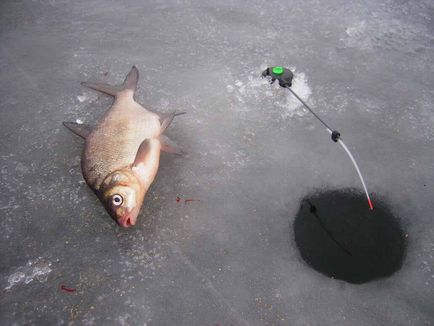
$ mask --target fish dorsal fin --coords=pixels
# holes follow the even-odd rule
[[[81,82],[81,86],[82,85],[95,90],[99,91],[112,96],[116,96],[123,91],[126,90],[132,91],[134,95],[135,90],[136,91],[139,75],[138,69],[134,65],[131,70],[126,77],[124,83],[121,85],[111,85],[104,83]]]
[[[90,134],[92,130],[92,126],[91,126],[87,124],[82,124],[75,122],[63,122],[63,125],[75,134],[85,139]]]

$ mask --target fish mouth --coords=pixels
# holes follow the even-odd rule
[[[136,222],[137,218],[137,216],[132,212],[128,212],[128,213],[121,217],[122,218],[117,219],[118,224],[123,227],[126,228],[128,228],[134,226]]]

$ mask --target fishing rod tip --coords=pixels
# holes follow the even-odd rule
[[[373,211],[373,206],[371,201],[372,200],[368,199],[368,203],[371,211],[372,209]]]

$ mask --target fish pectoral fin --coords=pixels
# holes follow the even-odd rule
[[[164,135],[160,135],[159,138],[158,138],[161,144],[161,150],[165,152],[172,153],[180,155],[184,154],[183,153],[183,151],[179,148],[177,144]]]
[[[81,85],[85,86],[92,89],[99,91],[112,96],[116,96],[116,94],[122,91],[124,86],[120,85],[111,85],[103,83],[102,83],[82,82]]]
[[[91,126],[87,124],[82,124],[74,122],[63,122],[63,125],[75,134],[85,139],[90,134],[92,130],[92,126]]]
[[[122,85],[111,85],[103,83],[82,82],[81,85],[85,86],[94,90],[99,91],[112,96],[117,96],[117,94],[125,90],[129,90],[134,92],[136,91],[139,75],[138,69],[134,65],[131,70],[126,77]]]
[[[151,148],[151,139],[145,139],[141,144],[138,149],[136,155],[135,159],[133,163],[133,167],[137,167],[140,164],[146,161],[150,154]]]

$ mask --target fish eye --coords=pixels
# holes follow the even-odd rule
[[[112,203],[117,206],[121,205],[123,201],[123,197],[121,195],[117,194],[115,194],[112,198]]]

